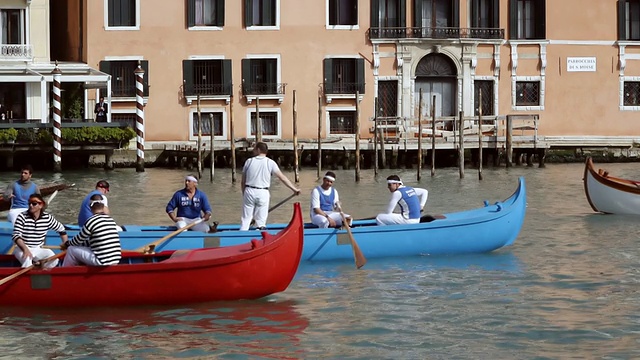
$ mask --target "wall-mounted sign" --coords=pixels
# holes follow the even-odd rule
[[[567,57],[567,72],[596,72],[596,57]]]

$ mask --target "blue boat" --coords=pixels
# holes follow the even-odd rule
[[[505,200],[492,203],[485,201],[482,207],[457,212],[447,213],[437,217],[425,216],[420,224],[377,226],[374,219],[353,221],[351,230],[355,240],[366,258],[371,258],[474,253],[490,252],[513,244],[522,228],[526,211],[526,189],[524,177],[520,177],[516,191]],[[170,226],[148,226],[124,225],[120,235],[123,249],[141,251],[149,244],[156,242],[155,251],[191,249],[236,245],[262,237],[259,230],[239,231],[239,225],[219,225],[216,233],[208,233],[185,231],[173,236],[168,236],[177,229]],[[348,232],[344,229],[320,229],[311,224],[305,224],[302,261],[322,261],[346,259],[354,259]],[[12,245],[10,223],[0,224],[0,252],[6,253]],[[47,245],[54,247],[60,244],[59,236],[53,232],[47,237]],[[274,234],[288,224],[270,224],[265,231]],[[69,225],[68,234],[73,237],[78,231],[78,225]]]

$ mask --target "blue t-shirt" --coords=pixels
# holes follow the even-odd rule
[[[96,189],[88,194],[84,199],[81,205],[80,210],[78,216],[78,224],[81,228],[84,225],[88,218],[90,218],[93,214],[90,207],[90,200],[93,195],[103,195],[102,192]]]
[[[211,213],[211,208],[207,196],[197,188],[194,195],[190,200],[185,188],[175,193],[167,205],[166,212],[170,213],[177,208],[177,217],[181,217],[191,219],[201,218],[201,211]]]
[[[13,195],[11,209],[17,209],[28,208],[28,200],[30,196],[36,192],[36,185],[33,183],[30,184],[26,190],[22,187],[18,181],[16,181],[13,186]]]

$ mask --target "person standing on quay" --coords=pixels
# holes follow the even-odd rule
[[[107,121],[108,105],[104,102],[104,98],[102,95],[99,99],[99,102],[95,105],[94,112],[96,115],[96,122],[101,122],[106,123]]]
[[[252,219],[255,220],[256,226],[259,230],[265,228],[267,220],[270,197],[269,189],[271,181],[271,176],[274,175],[280,179],[283,184],[293,191],[295,195],[300,195],[300,189],[294,186],[291,182],[280,170],[277,164],[271,159],[267,157],[268,147],[266,143],[261,142],[257,142],[254,147],[253,151],[254,157],[249,158],[244,164],[241,185],[243,196],[243,209],[240,230],[244,231],[249,229]]]
[[[342,217],[339,211],[335,211],[339,202],[339,197],[338,192],[333,186],[336,179],[335,173],[331,171],[327,171],[322,180],[322,185],[315,187],[311,193],[311,222],[320,228],[337,227],[342,226]],[[350,219],[349,215],[345,214],[345,218]]]
[[[30,165],[26,165],[21,168],[20,179],[9,185],[5,191],[4,196],[5,199],[10,199],[12,204],[8,216],[8,220],[13,224],[19,214],[28,210],[28,199],[33,194],[40,194],[40,190],[36,184],[31,181],[33,169]]]

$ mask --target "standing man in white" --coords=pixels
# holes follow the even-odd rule
[[[338,191],[333,187],[336,177],[335,173],[331,171],[327,171],[323,178],[322,185],[315,187],[311,193],[311,222],[320,228],[337,227],[342,226],[342,218],[340,212],[335,210],[339,201]],[[345,218],[349,218],[351,217],[345,213]]]
[[[257,142],[254,147],[253,151],[254,157],[249,158],[244,164],[241,184],[243,195],[243,210],[241,220],[241,231],[248,230],[252,219],[254,220],[258,229],[265,228],[267,219],[270,197],[269,189],[271,181],[271,176],[274,175],[280,179],[283,184],[293,191],[296,195],[300,195],[300,189],[294,186],[287,177],[283,175],[275,161],[267,157],[268,148],[266,144],[262,142]]]

